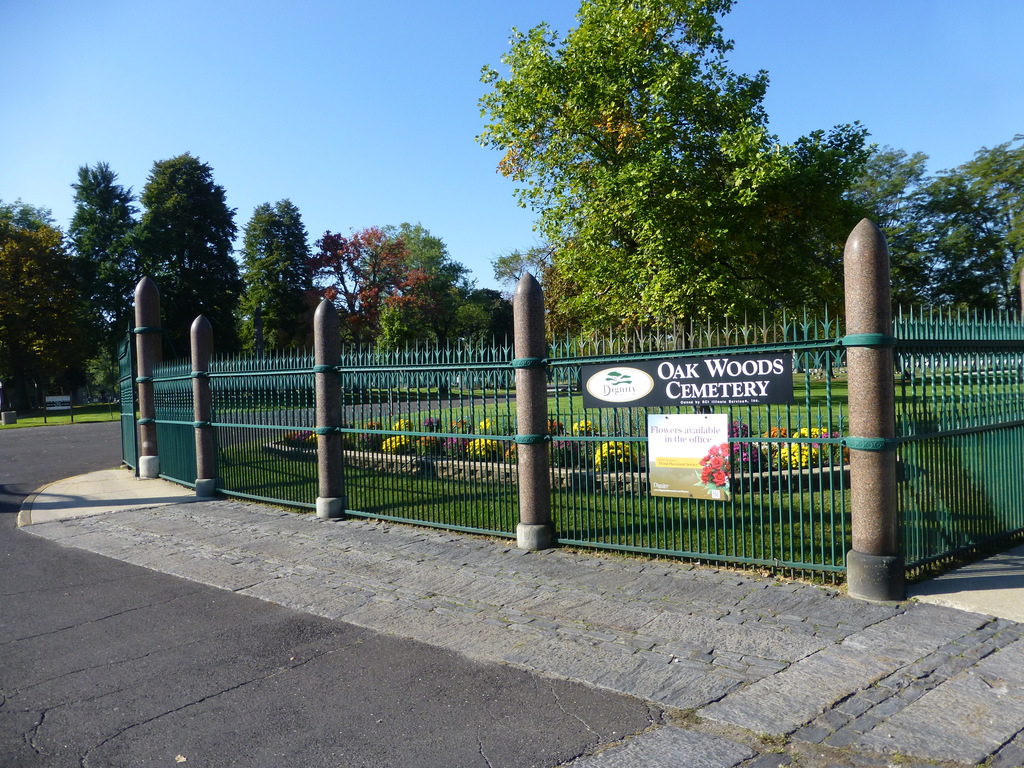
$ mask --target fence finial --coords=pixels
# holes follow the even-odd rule
[[[864,218],[849,235],[844,252],[844,264],[847,337],[865,341],[847,349],[851,447],[878,443],[889,446],[895,445],[895,405],[892,343],[881,343],[892,339],[890,271],[888,250],[884,235],[873,222]],[[852,548],[847,557],[847,581],[849,595],[863,599],[879,601],[901,600],[905,594],[904,558],[900,551],[896,486],[896,453],[892,450],[859,450],[851,450],[851,510]]]

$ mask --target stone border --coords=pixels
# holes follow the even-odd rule
[[[347,465],[359,468],[402,475],[462,479],[481,479],[496,482],[518,482],[517,464],[494,461],[476,461],[456,458],[423,456],[352,450],[344,450],[343,454]],[[780,493],[803,488],[818,488],[840,485],[849,488],[849,464],[834,467],[795,469],[778,469],[733,476],[733,490],[737,493]],[[554,467],[551,474],[553,488],[560,489],[578,487],[593,489],[612,488],[645,492],[647,487],[647,471],[618,471],[606,472],[560,467]],[[270,444],[263,446],[263,452],[286,459],[312,462],[317,460],[316,447],[302,448]]]

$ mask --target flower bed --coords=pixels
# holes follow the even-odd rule
[[[405,475],[494,482],[518,482],[516,443],[487,436],[495,434],[495,425],[486,420],[480,423],[475,437],[470,426],[461,421],[446,425],[460,436],[442,436],[402,434],[415,428],[408,419],[400,419],[390,427],[400,433],[391,435],[368,432],[348,435],[343,450],[346,465],[372,471]],[[702,482],[737,493],[770,494],[849,486],[848,450],[834,442],[764,443],[735,441],[712,448],[702,461]],[[559,434],[568,431],[579,438],[597,433],[593,424],[583,419],[566,430],[556,421],[549,423],[552,488],[556,490],[568,488],[647,492],[647,467],[635,443],[612,440],[602,442],[567,439]],[[262,448],[267,454],[297,461],[316,461],[316,435],[309,431],[291,433]],[[806,439],[840,437],[821,429],[803,428],[791,436]],[[729,433],[732,439],[752,436],[747,425],[734,421]],[[439,430],[441,425],[436,419],[426,419],[418,431]],[[762,437],[787,439],[786,429],[774,428]],[[368,430],[381,430],[379,423],[368,422],[362,426]]]

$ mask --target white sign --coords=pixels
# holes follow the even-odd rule
[[[696,498],[716,500],[730,500],[731,449],[728,443],[728,414],[649,414],[647,418],[649,470],[649,483],[652,495],[682,498]]]
[[[46,396],[46,411],[54,411],[71,410],[71,397],[68,395],[58,395],[54,396]]]

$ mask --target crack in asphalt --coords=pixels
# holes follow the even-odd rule
[[[127,657],[122,659],[78,668],[34,682],[30,685],[14,690],[12,695],[19,695],[32,689],[82,673],[105,668],[113,668],[143,660],[158,654],[179,650],[195,645],[208,642],[209,638],[204,637],[186,642],[151,650],[138,656]],[[96,696],[65,703],[80,703],[94,700],[108,694],[101,694]]]
[[[156,721],[162,718],[182,712],[190,708],[204,703],[254,684],[270,680],[278,676],[295,670],[315,660],[327,657],[335,653],[340,652],[341,648],[352,643],[347,643],[339,647],[335,647],[312,655],[295,663],[277,667],[262,674],[194,700],[188,702],[174,708],[128,725],[86,750],[80,758],[80,768],[88,768],[91,755],[105,745],[119,738],[130,731]]]
[[[556,706],[565,714],[572,717],[582,724],[586,731],[602,739],[601,734],[591,728],[587,722],[580,717],[574,712],[567,710],[563,704],[554,685],[549,685],[549,691],[554,699]],[[539,678],[534,678],[538,688],[539,688]]]
[[[478,736],[479,753],[484,760],[488,768],[493,768],[493,765],[484,751],[483,743],[482,739]]]
[[[159,602],[153,602],[129,608],[100,617],[77,623],[54,628],[47,631],[21,637],[6,641],[0,642],[0,647],[17,643],[33,640],[98,623],[122,616],[141,610],[146,610],[168,605],[184,598],[189,598],[201,593],[203,588],[199,587],[190,591]]]

